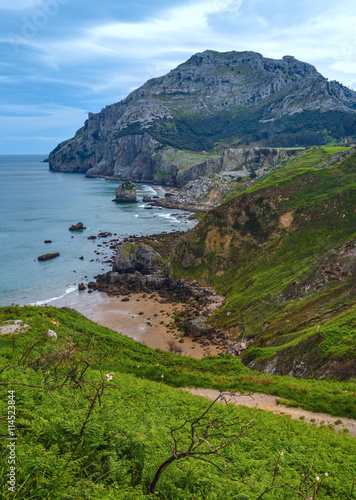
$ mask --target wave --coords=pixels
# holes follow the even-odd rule
[[[30,303],[31,306],[39,306],[44,305],[63,298],[68,294],[74,292],[77,288],[77,286],[69,286],[62,295],[45,300],[34,302],[36,303]]]
[[[175,217],[171,214],[158,214],[158,217],[160,217],[164,218],[169,219],[179,224],[180,224],[180,221]]]

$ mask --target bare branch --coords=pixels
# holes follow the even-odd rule
[[[308,497],[305,497],[299,490],[299,489],[293,486],[288,483],[284,483],[286,484],[276,486],[272,486],[268,489],[263,492],[257,499],[258,500],[260,500],[264,495],[272,490],[277,489],[279,489],[287,487],[293,489],[299,496],[305,500],[308,500]]]
[[[236,441],[244,436],[244,432],[253,425],[253,421],[243,422],[237,417],[226,419],[219,416],[212,418],[208,418],[208,414],[214,405],[219,401],[227,403],[227,394],[220,393],[218,397],[208,406],[200,416],[187,420],[179,427],[170,431],[174,444],[170,447],[172,455],[158,469],[150,487],[151,494],[155,492],[159,478],[165,469],[173,462],[182,458],[191,458],[208,463],[213,466],[229,478],[235,481],[243,481],[243,475],[241,469],[225,457],[221,452]],[[189,444],[187,449],[180,449],[183,438],[175,435],[182,431],[188,425],[190,426],[189,435],[185,438],[189,440]],[[228,474],[227,469],[228,464],[239,470],[241,477],[237,479]],[[211,459],[205,458],[208,456],[213,456],[219,459],[223,462],[223,467]],[[239,425],[239,432],[232,433],[235,427]]]

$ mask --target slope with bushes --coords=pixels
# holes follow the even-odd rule
[[[356,154],[354,150],[341,151],[337,148],[313,148],[255,182],[253,186],[207,214],[198,225],[184,237],[176,247],[171,264],[175,276],[194,278],[206,284],[214,285],[219,293],[225,294],[226,301],[211,320],[217,325],[228,330],[233,338],[247,337],[254,340],[254,346],[244,355],[244,361],[265,371],[284,374],[325,376],[336,362],[354,359],[355,325],[353,318],[349,321],[350,329],[345,337],[341,328],[339,342],[346,342],[350,349],[333,350],[325,347],[327,333],[334,325],[329,321],[350,310],[350,319],[355,317],[356,226],[355,204],[356,200]],[[356,376],[356,365],[353,361],[349,367],[350,376]],[[284,344],[286,349],[280,348]]]
[[[211,403],[168,386],[194,384],[234,389],[259,387],[272,388],[281,394],[289,391],[322,407],[326,400],[336,410],[351,415],[355,408],[355,388],[353,383],[305,381],[273,376],[267,377],[249,370],[235,358],[223,357],[195,360],[151,349],[117,333],[97,325],[72,310],[64,309],[13,306],[0,309],[0,322],[21,319],[31,328],[21,334],[2,336],[0,384],[4,393],[1,399],[1,433],[6,440],[9,431],[6,420],[8,415],[7,390],[13,391],[16,410],[16,495],[8,490],[9,451],[5,445],[2,450],[3,468],[1,498],[34,499],[135,499],[154,498],[182,500],[186,498],[257,500],[271,485],[281,486],[287,483],[294,488],[305,489],[301,482],[312,465],[307,484],[313,499],[351,499],[354,471],[355,440],[328,427],[320,428],[258,410],[217,404],[209,412],[210,421],[220,422],[239,418],[230,432],[239,433],[246,423],[251,422],[243,432],[243,438],[237,440],[224,450],[225,461],[216,455],[208,457],[229,474],[236,482],[223,475],[213,464],[188,457],[173,461],[160,477],[155,495],[150,493],[152,481],[160,466],[171,456],[172,430],[182,426],[186,420],[201,416]],[[270,492],[263,497],[283,500],[300,498],[296,491],[287,486]],[[191,441],[184,428],[176,435],[183,450]],[[57,330],[57,340],[46,337],[48,328]],[[349,407],[342,410],[342,399]]]

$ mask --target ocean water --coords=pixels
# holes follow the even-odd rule
[[[100,232],[109,232],[118,234],[104,241],[130,235],[145,235],[164,231],[185,230],[193,227],[195,223],[187,219],[187,213],[176,210],[155,208],[146,211],[142,202],[129,204],[112,202],[118,181],[85,178],[83,174],[58,173],[49,171],[48,164],[43,162],[45,156],[38,155],[22,156],[1,156],[0,158],[0,305],[8,305],[14,303],[21,305],[51,303],[55,298],[68,296],[70,306],[70,296],[81,282],[88,283],[96,274],[108,271],[111,264],[102,264],[102,261],[111,257],[112,250],[97,246],[103,242],[99,240],[88,240],[88,235],[96,235]],[[164,190],[157,186],[138,184],[138,199],[142,200],[143,195],[153,195],[164,196]],[[37,256],[52,252],[59,252],[60,256],[52,260],[41,262],[37,261]],[[72,232],[67,228],[80,221],[87,227],[86,231]],[[45,244],[43,240],[52,240],[51,244]]]

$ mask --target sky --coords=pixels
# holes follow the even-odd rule
[[[60,142],[71,137],[83,124],[89,112],[98,112],[105,106],[123,99],[133,90],[151,78],[163,75],[198,52],[208,49],[220,51],[256,51],[267,57],[279,59],[286,55],[292,55],[298,59],[314,65],[321,74],[356,90],[356,2],[352,0],[199,0],[153,0],[137,1],[102,0],[95,2],[84,0],[0,0],[0,154],[47,154]]]

